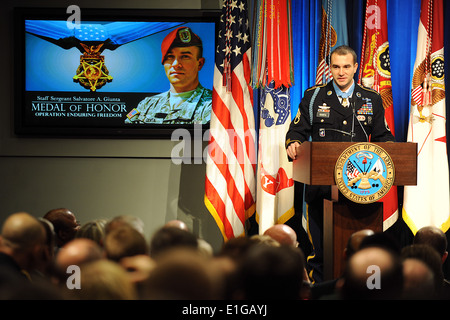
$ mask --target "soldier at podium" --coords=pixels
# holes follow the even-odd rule
[[[312,87],[306,90],[299,106],[298,112],[291,124],[286,136],[286,149],[288,157],[293,160],[297,158],[298,147],[305,141],[348,142],[380,142],[395,141],[386,121],[381,97],[376,91],[358,85],[353,78],[357,70],[357,56],[354,50],[347,46],[340,46],[332,51],[330,67],[333,80],[326,84]],[[305,199],[307,206],[308,233],[313,249],[308,259],[309,275],[314,282],[323,281],[323,198],[331,199],[331,186],[315,186],[305,185]]]

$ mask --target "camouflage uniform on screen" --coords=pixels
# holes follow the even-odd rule
[[[146,98],[140,102],[136,109],[137,112],[126,120],[127,123],[140,123],[144,124],[149,123],[172,124],[205,124],[209,122],[211,113],[212,97],[212,91],[199,85],[192,93],[192,95],[186,100],[180,104],[173,110],[169,103],[170,99],[170,92],[166,92],[150,97]]]
[[[212,90],[204,88],[199,82],[195,89],[185,92],[174,92],[170,90],[144,99],[127,116],[125,123],[144,124],[154,123],[159,124],[209,124],[212,104]],[[164,64],[166,56],[170,52],[172,48],[178,48],[195,46],[199,48],[199,59],[202,59],[203,45],[201,39],[188,27],[179,27],[168,34],[164,39],[161,45],[161,63]]]

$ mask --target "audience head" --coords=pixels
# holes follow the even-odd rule
[[[275,224],[267,229],[263,234],[271,237],[282,245],[285,245],[297,247],[298,245],[296,232],[289,226],[284,224]]]
[[[368,229],[364,229],[355,232],[349,237],[346,248],[344,250],[344,254],[346,259],[350,258],[355,252],[359,250],[362,242],[366,237],[371,236],[375,234],[372,230]]]
[[[123,258],[137,255],[148,254],[148,248],[146,240],[142,233],[141,233],[133,227],[126,225],[118,227],[107,233],[104,243],[104,248],[106,256],[109,259],[118,262]]]
[[[113,218],[105,224],[105,233],[107,234],[111,231],[115,229],[124,225],[127,225],[132,227],[142,234],[144,234],[144,224],[142,220],[138,217],[133,216],[129,215],[121,215]]]
[[[102,219],[94,219],[96,220],[89,221],[82,225],[78,231],[75,237],[76,238],[85,238],[93,240],[101,246],[103,246],[103,244],[105,236],[105,228],[107,221],[108,220]]]
[[[255,244],[255,241],[246,236],[240,236],[238,237],[232,238],[227,241],[223,243],[222,247],[219,253],[219,256],[225,257],[229,258],[234,261],[237,262],[241,261],[245,256],[250,248]]]
[[[441,258],[437,252],[431,246],[423,244],[413,244],[403,248],[401,254],[402,259],[413,258],[417,259],[425,263],[430,269],[433,272],[436,291],[435,294],[439,295],[442,289],[444,282],[444,277],[442,267]]]
[[[430,246],[434,248],[438,253],[441,257],[442,263],[444,263],[448,255],[447,248],[447,239],[445,233],[440,229],[436,227],[432,226],[427,226],[418,230],[413,239],[413,244],[425,244]]]
[[[84,238],[76,238],[69,242],[61,248],[58,252],[56,256],[55,263],[57,269],[61,272],[65,273],[68,266],[73,265],[81,266],[86,263],[102,259],[104,258],[104,254],[102,248],[94,241],[90,239]]]
[[[45,228],[39,220],[27,213],[23,212],[19,212],[11,215],[6,219],[1,230],[0,243],[0,251],[12,257],[13,259],[22,270],[29,272],[33,271],[40,267],[45,256],[46,234]]]
[[[175,227],[179,228],[183,230],[189,231],[189,229],[186,223],[180,220],[170,220],[163,226],[168,227]]]
[[[428,265],[419,259],[413,258],[406,258],[403,262],[403,271],[404,283],[403,288],[402,299],[409,300],[427,300],[432,299],[436,297],[435,293],[436,293],[434,274],[432,270],[428,266]]]
[[[343,277],[339,282],[337,286],[342,298],[352,300],[399,299],[401,295],[403,286],[403,280],[402,265],[398,255],[394,252],[383,247],[371,246],[372,247],[362,248],[351,256],[347,262]]]
[[[158,254],[156,265],[145,282],[144,293],[144,299],[169,300],[208,300],[217,298],[218,291],[216,287],[216,280],[209,265],[209,260],[196,249],[187,247],[175,247],[169,248]]]
[[[168,227],[164,226],[156,231],[150,241],[150,253],[151,257],[155,258],[159,254],[171,248],[180,247],[188,247],[198,249],[198,241],[196,236],[192,233],[188,231],[181,229],[177,227],[170,226]]]
[[[303,281],[304,259],[302,251],[298,248],[290,246],[282,246],[278,247],[265,245],[257,245],[251,247],[238,265],[235,274],[234,285],[237,287],[233,290],[233,299],[247,299],[251,300],[256,299],[299,299],[301,292]]]
[[[56,246],[61,247],[68,242],[74,239],[77,232],[80,227],[80,225],[75,216],[69,209],[63,208],[59,208],[57,209],[53,209],[46,213],[43,218],[47,219],[49,221],[53,224],[54,230],[56,237]]]
[[[253,244],[258,245],[266,245],[278,247],[282,245],[276,240],[270,236],[268,235],[261,235],[258,234],[250,236],[250,240]]]
[[[389,234],[385,232],[377,232],[375,233],[364,237],[360,244],[360,249],[371,247],[378,247],[386,249],[391,251],[395,254],[400,255],[401,251],[401,247],[397,240]]]
[[[51,274],[51,278],[54,283],[63,286],[66,284],[67,278],[72,274],[68,271],[68,267],[74,265],[81,268],[85,264],[97,260],[104,259],[104,254],[102,248],[97,243],[90,239],[82,238],[78,238],[70,241],[58,250],[53,265],[53,269]]]
[[[44,228],[45,230],[45,243],[43,253],[43,258],[41,267],[39,267],[39,271],[43,273],[43,274],[47,274],[51,273],[51,269],[54,262],[55,256],[55,234],[53,226],[51,222],[46,219],[39,217],[38,219]]]
[[[83,265],[80,280],[80,289],[73,290],[76,298],[83,300],[134,300],[138,298],[137,292],[135,286],[131,281],[125,269],[115,262],[107,259],[102,259]]]

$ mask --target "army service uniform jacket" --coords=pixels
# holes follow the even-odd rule
[[[149,123],[166,124],[206,124],[210,121],[212,102],[212,91],[199,85],[188,99],[179,105],[176,109],[172,109],[169,103],[170,99],[170,92],[168,91],[143,99],[138,105],[127,117],[124,123],[134,123],[145,124]]]
[[[292,122],[286,136],[286,148],[290,143],[297,142],[302,143],[311,137],[313,141],[330,141],[377,142],[396,141],[390,130],[385,119],[385,114],[381,97],[376,91],[363,87],[355,83],[354,90],[348,107],[343,107],[340,102],[333,86],[333,80],[328,83],[329,84],[312,87],[306,90],[299,106],[298,112],[295,118]],[[352,131],[354,134],[352,139]]]

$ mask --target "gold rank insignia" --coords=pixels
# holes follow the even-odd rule
[[[104,43],[98,45],[88,46],[82,43],[80,44],[84,49],[83,55],[80,56],[80,64],[73,79],[75,82],[79,82],[82,86],[93,91],[95,91],[103,86],[108,82],[111,82],[113,78],[109,74],[109,72],[104,63],[104,56],[100,55],[100,50]]]

